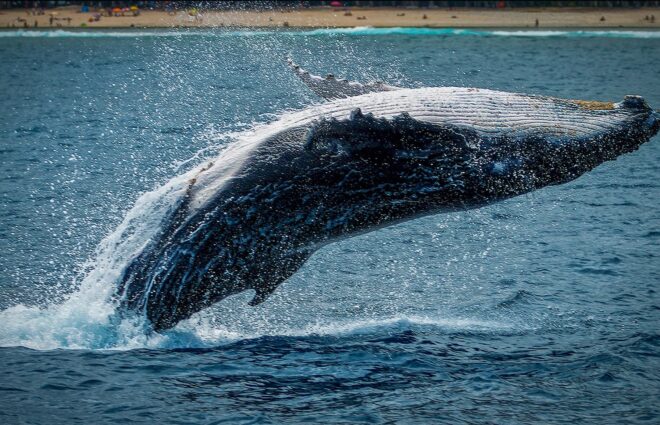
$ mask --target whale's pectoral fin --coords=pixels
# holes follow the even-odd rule
[[[364,84],[343,79],[337,79],[332,74],[328,74],[325,78],[313,75],[306,71],[296,64],[290,59],[288,59],[288,64],[294,71],[299,78],[317,95],[327,100],[350,97],[372,92],[391,91],[401,89],[398,87],[388,85],[380,81]]]
[[[254,286],[255,294],[253,298],[248,304],[251,306],[255,306],[260,304],[266,300],[275,290],[278,286],[299,269],[311,255],[313,251],[297,251],[287,255],[281,259],[275,271],[274,276],[270,276],[270,280],[266,281],[261,280],[260,284]]]

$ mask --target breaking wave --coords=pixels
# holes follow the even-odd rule
[[[358,36],[408,35],[415,36],[462,36],[485,37],[526,37],[549,38],[622,38],[651,39],[660,38],[660,31],[628,30],[497,30],[440,28],[404,27],[378,28],[369,27],[355,27],[351,28],[322,28],[306,30],[282,30],[278,29],[240,30],[214,29],[205,30],[185,29],[175,30],[171,29],[137,30],[108,30],[96,29],[92,31],[86,30],[8,30],[0,31],[0,38],[22,37],[27,38],[132,38],[155,37],[222,37],[261,36],[275,34],[298,36],[331,36],[335,35]]]

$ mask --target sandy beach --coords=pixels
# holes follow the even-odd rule
[[[361,26],[382,27],[426,27],[483,28],[503,27],[512,28],[535,28],[538,24],[538,28],[624,28],[655,29],[660,28],[660,9],[511,9],[503,10],[481,9],[398,9],[388,8],[354,9],[349,10],[324,8],[292,10],[250,11],[178,11],[174,12],[143,10],[136,16],[127,11],[124,16],[101,16],[98,21],[93,19],[96,11],[81,14],[79,6],[53,9],[47,9],[43,15],[35,15],[31,10],[19,9],[0,11],[0,28],[115,28],[130,27],[145,28],[234,26],[245,27],[351,27]]]

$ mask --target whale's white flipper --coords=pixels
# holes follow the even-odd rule
[[[325,78],[313,75],[306,71],[296,64],[290,59],[288,59],[288,64],[294,71],[299,78],[317,95],[327,100],[351,97],[373,92],[378,92],[399,90],[399,87],[388,85],[380,81],[364,84],[343,79],[336,79],[333,74],[328,74]]]

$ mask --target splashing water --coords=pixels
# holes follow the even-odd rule
[[[173,212],[185,193],[189,181],[196,169],[175,178],[157,190],[142,195],[117,229],[104,239],[97,250],[96,258],[84,267],[87,271],[78,288],[62,303],[41,308],[19,305],[0,311],[0,321],[4,324],[0,329],[0,345],[5,346],[25,346],[38,349],[67,348],[130,348],[153,345],[149,337],[144,334],[142,318],[122,319],[120,323],[113,319],[116,307],[113,297],[117,282],[131,259],[135,257],[149,240],[156,236],[164,219]]]

